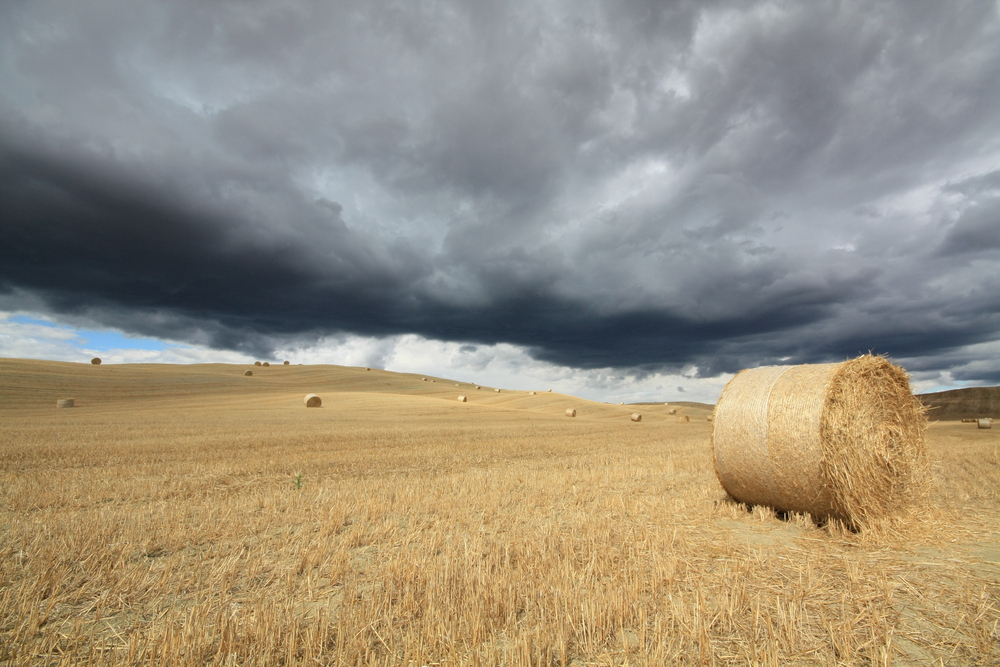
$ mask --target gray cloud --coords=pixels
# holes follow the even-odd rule
[[[100,10],[54,1],[6,4],[0,17],[0,300],[32,299],[54,314],[88,317],[129,331],[206,342],[217,347],[264,352],[288,340],[314,340],[337,332],[379,336],[408,333],[475,344],[514,343],[543,360],[579,367],[695,368],[703,376],[763,363],[822,361],[874,349],[942,369],[957,363],[953,351],[998,339],[1000,231],[1000,22],[993,2],[897,3],[527,3],[110,3]],[[963,365],[964,381],[994,381],[991,367]]]

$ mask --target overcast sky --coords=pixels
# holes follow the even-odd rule
[[[757,365],[837,361],[871,350],[890,355],[908,369],[921,389],[1000,383],[1000,5],[995,1],[799,2],[276,2],[7,0],[0,10],[0,355],[65,357],[79,331],[110,331],[169,343],[177,359],[152,346],[121,347],[120,359],[233,360],[285,356],[451,375],[487,374],[495,384],[550,381],[590,397],[714,400],[730,373]]]

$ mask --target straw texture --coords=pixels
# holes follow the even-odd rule
[[[991,429],[991,418],[982,418],[978,420],[978,429]]]
[[[75,399],[71,398],[66,399],[57,399],[56,404],[56,408],[70,408],[75,407]]]
[[[100,358],[94,357],[96,358],[92,358],[91,363],[91,364],[96,365],[101,365],[102,361]]]
[[[641,414],[637,413],[633,413],[631,416],[631,421],[636,422],[641,422],[642,416]]]
[[[566,409],[564,414],[568,417],[576,417],[576,410],[574,409]]]
[[[309,408],[321,407],[322,403],[322,398],[315,394],[307,394],[303,400],[306,407]]]
[[[716,408],[712,440],[717,475],[724,488],[735,500],[754,505],[768,505],[778,510],[808,512],[819,518],[838,518],[856,527],[903,512],[926,490],[928,466],[924,436],[926,424],[925,409],[911,393],[906,373],[882,357],[866,355],[843,363],[756,368],[742,371],[727,385]]]

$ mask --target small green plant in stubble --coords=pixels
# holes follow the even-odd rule
[[[297,473],[293,479],[292,484],[294,489],[299,490],[302,488],[302,480],[303,476],[302,473]]]

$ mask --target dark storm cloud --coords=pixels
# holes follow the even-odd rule
[[[30,299],[47,309],[142,333],[264,353],[280,340],[318,338],[333,331],[377,336],[411,332],[452,341],[523,344],[537,358],[578,367],[692,368],[704,376],[762,363],[824,361],[873,349],[947,368],[959,348],[996,341],[1000,330],[1000,189],[1000,28],[995,3],[566,3],[112,3],[101,10],[57,1],[8,4],[0,13],[0,286],[8,306]],[[990,381],[993,367],[965,365],[969,381]]]

